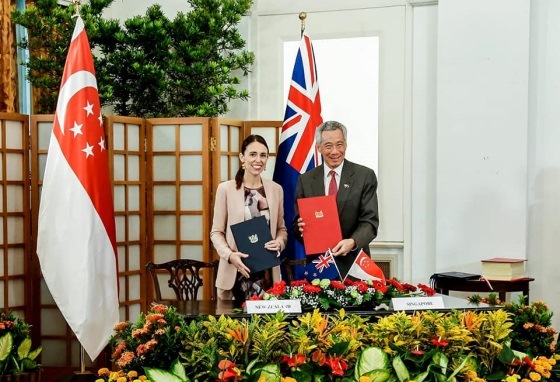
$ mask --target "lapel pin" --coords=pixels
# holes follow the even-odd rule
[[[344,188],[348,188],[351,186],[348,184],[344,184]]]

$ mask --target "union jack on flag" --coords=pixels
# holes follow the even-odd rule
[[[296,57],[289,89],[285,113],[275,166],[273,180],[282,185],[284,192],[284,216],[287,227],[291,226],[294,217],[295,193],[296,186],[299,175],[321,164],[322,159],[315,146],[315,130],[323,122],[321,114],[321,106],[316,63],[311,39],[304,33],[301,38],[300,45]],[[306,258],[303,246],[295,240],[289,229],[288,242],[282,256],[295,259]],[[294,276],[298,279],[305,277],[303,268],[296,267]],[[307,267],[313,266],[310,262]]]
[[[316,259],[311,262],[315,264],[315,268],[320,271],[318,272],[323,272],[323,270],[329,268],[331,264],[334,264],[334,260],[332,254],[331,254],[327,252],[327,253],[323,255],[319,255]]]
[[[340,273],[336,262],[329,249],[326,253],[318,256],[306,266],[302,269],[303,277],[311,281],[312,280],[317,278],[324,279],[336,279],[340,278]]]

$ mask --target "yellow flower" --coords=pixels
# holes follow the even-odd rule
[[[297,380],[293,378],[289,377],[282,377],[281,380],[283,382],[297,382]],[[260,382],[260,377],[259,380]]]
[[[518,382],[516,381],[521,378],[520,377],[518,374],[514,374],[514,375],[507,376],[505,379],[505,382]]]
[[[130,379],[133,379],[137,377],[138,375],[138,373],[136,371],[132,370],[127,373],[127,377]]]
[[[147,377],[144,375],[142,375],[138,377],[139,380],[144,381],[148,381]]]
[[[370,378],[366,376],[361,376],[359,380],[359,382],[371,382],[371,378]]]
[[[538,373],[534,372],[530,372],[529,375],[529,377],[531,380],[536,382],[541,380],[541,375]]]
[[[473,380],[477,378],[477,374],[476,371],[470,370],[468,370],[465,374],[466,381],[467,380]]]

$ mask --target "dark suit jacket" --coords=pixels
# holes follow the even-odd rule
[[[377,179],[374,171],[364,166],[345,160],[342,171],[337,196],[337,205],[343,239],[354,238],[358,248],[363,248],[365,252],[369,254],[369,243],[376,237],[379,223],[377,192]],[[320,196],[325,196],[324,173],[324,164],[301,175],[298,179],[296,191],[295,216],[292,227],[295,238],[302,243],[302,238],[298,228],[297,221],[299,217],[297,198]]]

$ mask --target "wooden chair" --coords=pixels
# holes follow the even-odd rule
[[[166,270],[169,274],[168,285],[175,293],[177,300],[182,301],[197,300],[199,288],[203,285],[203,279],[200,272],[205,268],[210,268],[212,271],[212,276],[213,288],[212,299],[215,299],[216,294],[214,290],[214,283],[217,272],[218,264],[218,260],[211,263],[190,259],[178,259],[158,264],[151,262],[146,263],[146,268],[152,278],[155,289],[155,297],[157,301],[163,300],[159,283],[158,274],[158,270]]]
[[[284,258],[282,261],[282,268],[283,266],[285,272],[283,273],[285,274],[287,278],[286,282],[288,284],[293,281],[294,281],[293,271],[293,267],[297,265],[300,266],[306,266],[307,264],[307,259],[305,258],[294,260],[288,258]]]

